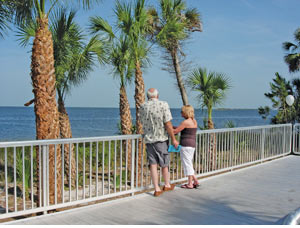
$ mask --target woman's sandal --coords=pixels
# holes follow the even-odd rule
[[[187,184],[181,185],[181,188],[188,189],[193,189],[194,187],[195,186],[191,187],[187,185],[189,184]]]
[[[197,182],[193,184],[193,188],[197,188],[201,185]]]

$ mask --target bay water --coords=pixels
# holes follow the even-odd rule
[[[73,138],[86,137],[108,136],[117,135],[119,134],[119,130],[118,125],[120,121],[118,108],[88,108],[66,107],[69,116],[72,130]],[[35,140],[35,116],[33,107],[0,107],[0,141],[8,141],[31,140]],[[225,124],[229,121],[233,122],[235,127],[255,126],[264,125],[269,125],[271,116],[276,115],[276,111],[272,110],[269,119],[263,120],[256,109],[217,109],[213,111],[213,120],[215,124],[215,128],[224,128]],[[173,117],[173,125],[179,125],[183,119],[180,114],[181,109],[170,109]],[[196,108],[195,112],[195,116],[200,126],[203,126],[203,120],[206,116],[206,112]],[[133,120],[135,123],[135,109],[131,109]]]

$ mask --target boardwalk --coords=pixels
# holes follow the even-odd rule
[[[143,194],[129,198],[103,204],[94,205],[83,208],[74,209],[69,211],[32,218],[8,223],[11,224],[39,224],[43,225],[50,224],[60,224],[64,225],[71,224],[144,224],[148,225],[163,224],[196,224],[200,225],[211,224],[274,224],[279,223],[282,218],[292,211],[300,207],[300,156],[291,156],[293,155],[262,164],[229,173],[208,178],[201,180],[201,185],[199,189],[188,190],[177,187],[174,191],[164,193],[161,197],[155,198],[149,193]]]

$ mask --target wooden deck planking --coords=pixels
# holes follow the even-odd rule
[[[300,206],[300,156],[293,156],[292,155],[280,159],[225,174],[200,180],[201,185],[199,189],[190,190],[178,188],[171,192],[165,192],[161,197],[155,198],[149,193],[144,194],[133,197],[103,204],[100,204],[77,209],[8,223],[9,224],[47,224],[60,225],[70,224],[74,225],[79,224],[144,224],[148,225],[163,224],[197,224],[201,225],[210,224],[221,224],[225,225],[236,224],[275,224],[286,215]]]

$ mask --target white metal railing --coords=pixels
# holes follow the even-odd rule
[[[298,154],[300,154],[300,124],[297,124],[293,125],[293,153]]]
[[[128,136],[119,136],[49,140],[43,140],[16,142],[0,142],[0,219],[34,213],[41,212],[45,213],[49,210],[81,204],[122,195],[130,194],[153,187],[147,162],[141,135],[132,135]],[[224,171],[229,170],[285,155],[291,153],[292,124],[278,125],[197,131],[197,144],[194,159],[195,172],[198,177]],[[179,153],[171,153],[170,176],[172,184],[186,180],[184,176]],[[160,181],[162,182],[162,175],[160,171]]]

